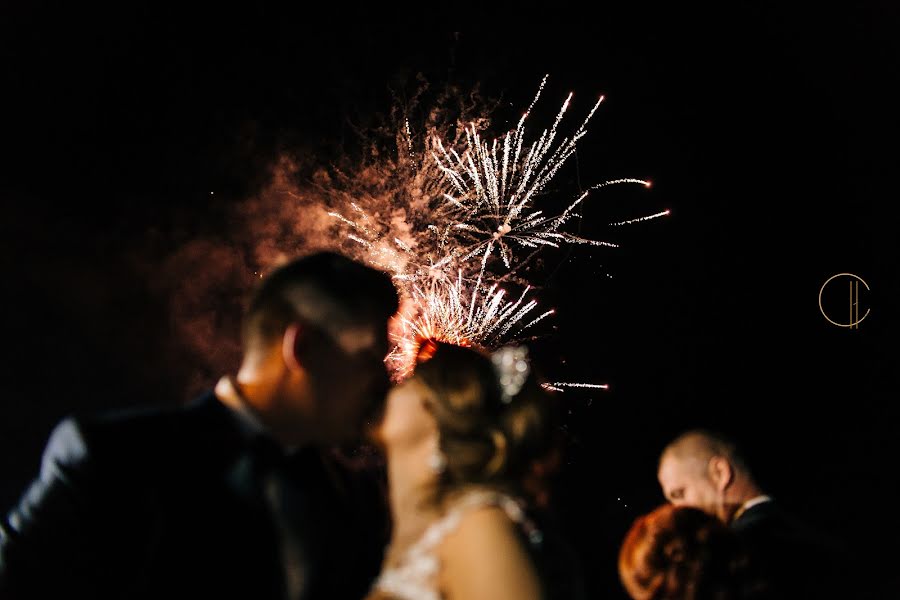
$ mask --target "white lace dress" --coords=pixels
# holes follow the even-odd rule
[[[444,516],[429,526],[419,540],[408,548],[397,564],[385,568],[373,585],[373,592],[380,596],[386,596],[398,600],[443,600],[437,586],[440,563],[437,553],[437,548],[444,539],[457,528],[465,515],[472,510],[489,506],[502,508],[510,519],[520,525],[532,544],[541,544],[541,534],[527,518],[520,503],[511,497],[497,492],[482,490],[467,492],[457,500]]]

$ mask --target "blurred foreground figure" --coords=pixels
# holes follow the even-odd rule
[[[338,255],[323,252],[288,263],[262,281],[246,313],[243,328],[244,357],[239,372],[183,408],[66,419],[55,429],[45,450],[40,475],[0,526],[0,596],[5,600],[21,598],[182,598],[299,599],[303,598],[358,599],[364,596],[379,568],[388,527],[378,489],[342,467],[327,450],[334,445],[354,442],[377,420],[389,383],[383,360],[388,349],[387,324],[399,303],[389,276]]]
[[[387,453],[391,510],[395,526],[382,571],[369,598],[400,600],[522,600],[583,598],[580,571],[571,550],[546,518],[541,519],[535,509],[543,492],[545,476],[556,455],[557,428],[551,402],[530,371],[525,347],[505,347],[488,357],[473,349],[428,341],[423,348],[414,375],[390,392],[379,437]]]

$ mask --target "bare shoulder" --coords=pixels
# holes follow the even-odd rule
[[[463,516],[458,528],[443,541],[439,550],[441,557],[441,586],[448,599],[464,598],[468,600],[488,599],[499,600],[516,598],[525,600],[541,598],[541,586],[533,564],[520,537],[516,526],[502,509],[494,507],[482,507],[468,512]]]
[[[493,506],[484,506],[467,511],[462,517],[458,527],[445,540],[445,548],[452,551],[458,547],[471,549],[472,544],[476,544],[480,547],[521,546],[516,530],[516,526],[501,508]]]

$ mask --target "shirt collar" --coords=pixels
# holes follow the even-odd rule
[[[753,507],[774,500],[768,495],[762,494],[748,500],[743,503],[734,514],[732,521],[736,520],[747,511]]]

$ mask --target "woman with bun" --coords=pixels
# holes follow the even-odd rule
[[[544,497],[540,477],[555,449],[556,428],[548,398],[534,380],[524,347],[506,347],[490,356],[475,350],[436,342],[425,342],[413,376],[391,390],[378,436],[387,456],[389,488],[393,530],[381,573],[368,597],[372,600],[510,599],[525,600],[574,596],[579,579],[570,573],[564,576],[547,558],[564,558],[553,538],[530,517],[530,509],[536,500]]]

